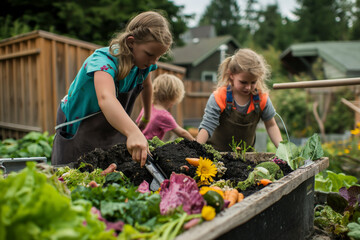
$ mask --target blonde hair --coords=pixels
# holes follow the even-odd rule
[[[176,103],[177,103],[181,102],[184,96],[185,92],[183,81],[174,75],[168,74],[162,74],[160,75],[154,79],[153,84],[153,100],[156,104],[156,102],[160,103],[176,101]]]
[[[220,64],[218,72],[218,82],[217,87],[221,87],[229,84],[230,80],[230,74],[236,74],[240,73],[245,72],[249,73],[255,76],[257,80],[256,87],[260,92],[268,92],[269,90],[266,83],[270,76],[270,67],[267,63],[263,56],[257,53],[250,49],[244,48],[245,49],[240,49],[235,52],[233,56],[227,58]]]
[[[118,80],[124,79],[129,73],[133,65],[133,56],[131,50],[126,42],[129,36],[133,36],[136,43],[143,43],[155,41],[160,43],[165,46],[169,49],[173,41],[169,23],[164,16],[157,12],[152,11],[148,11],[139,14],[133,18],[127,25],[124,31],[117,34],[117,36],[111,40],[110,45],[110,53],[119,59],[118,74]]]

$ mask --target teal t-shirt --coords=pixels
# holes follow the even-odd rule
[[[61,108],[66,117],[67,121],[70,121],[78,119],[100,111],[94,85],[94,72],[99,71],[104,71],[110,74],[113,78],[115,84],[118,68],[118,59],[110,54],[108,46],[97,50],[85,60],[81,68],[77,74],[74,80],[71,84],[68,93],[61,101]],[[139,84],[142,84],[150,72],[157,69],[157,65],[151,65],[150,67],[142,70],[135,66],[131,70],[129,74],[123,79],[119,81],[118,88],[118,93],[124,93],[129,91]],[[74,135],[76,132],[81,121],[68,125],[67,126],[67,132]]]

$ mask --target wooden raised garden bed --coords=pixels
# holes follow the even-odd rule
[[[211,221],[203,223],[190,229],[177,237],[176,240],[224,239],[246,239],[267,240],[274,239],[278,240],[282,239],[287,240],[304,239],[313,232],[314,206],[314,176],[321,171],[327,168],[329,164],[329,158],[323,157],[310,165],[299,168],[281,179],[253,194],[247,197],[241,202],[236,204],[220,213]],[[267,161],[273,154],[256,153],[247,153],[247,159],[255,161]]]

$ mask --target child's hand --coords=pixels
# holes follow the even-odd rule
[[[130,134],[127,138],[127,143],[126,141],[128,152],[132,155],[132,159],[137,162],[140,162],[142,168],[145,164],[147,158],[148,146],[148,142],[144,135],[139,131],[137,131]]]
[[[145,129],[148,123],[148,122],[139,121],[138,126],[141,131]]]

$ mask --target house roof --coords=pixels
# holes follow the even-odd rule
[[[335,67],[349,77],[354,76],[360,76],[360,41],[330,41],[326,42],[312,42],[297,44],[293,44],[280,55],[280,59],[284,64],[287,69],[291,72],[296,73],[307,70],[306,62],[302,61],[305,59],[310,63],[314,61],[318,57],[320,57]]]
[[[192,37],[195,38],[207,38],[214,37],[216,36],[215,31],[215,27],[212,25],[204,25],[206,26],[201,26],[189,29],[189,31]]]
[[[230,42],[234,44],[237,48],[241,47],[233,37],[229,35],[224,35],[226,36],[222,36],[210,38],[200,38],[195,41],[193,41],[182,47],[172,49],[173,55],[173,59],[172,64],[184,65],[188,65],[190,64],[195,67],[203,61],[212,54],[217,51],[222,44],[227,44]]]

